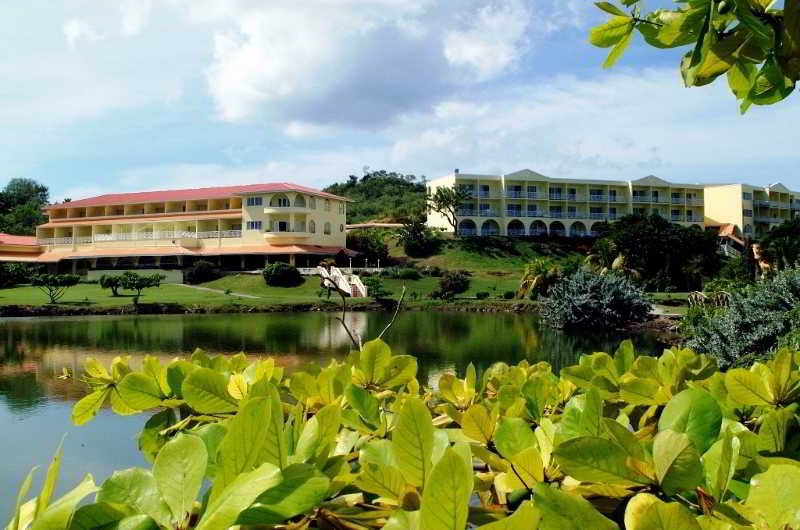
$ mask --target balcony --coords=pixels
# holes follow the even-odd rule
[[[505,215],[507,217],[523,217],[523,213],[522,210],[517,209],[515,210],[511,209],[513,210],[506,210]]]
[[[783,209],[789,209],[790,207],[790,203],[786,202],[778,202],[778,208]]]
[[[587,217],[588,216],[584,213],[578,212],[568,212],[567,214],[567,218],[572,219],[586,219]]]
[[[546,200],[546,196],[544,193],[532,192],[527,192],[527,198],[533,200]]]
[[[523,192],[521,190],[519,191],[508,191],[505,193],[505,197],[508,198],[523,198],[524,196]]]
[[[682,197],[672,197],[671,200],[671,204],[678,205],[683,205],[686,203],[686,199]]]
[[[492,199],[498,199],[503,197],[503,193],[494,193],[486,191],[481,191],[477,193],[477,195],[473,194],[473,198]]]
[[[686,199],[686,204],[689,205],[696,206],[700,206],[704,205],[704,200],[702,199],[690,198],[691,199]]]
[[[270,230],[265,230],[263,237],[270,240],[306,238],[311,235],[307,230],[305,226],[298,226],[296,227],[289,227],[283,230],[276,229]]]
[[[668,204],[669,200],[665,197],[653,196],[651,200],[652,203],[661,204]]]
[[[766,208],[772,207],[773,203],[771,201],[767,200],[753,200],[753,202],[754,206],[759,207],[768,207]]]
[[[590,194],[589,197],[589,201],[596,202],[605,202],[608,200],[608,196],[603,194]],[[614,197],[614,201],[616,201],[616,197]]]
[[[566,200],[566,196],[561,194],[552,194],[552,192],[549,196],[549,200],[554,201],[562,201]]]
[[[608,218],[608,214],[606,213],[600,212],[596,212],[594,213],[590,213],[589,215],[589,219],[599,220],[603,220]]]
[[[635,203],[647,203],[651,202],[651,200],[649,196],[643,195],[634,195],[631,200]]]
[[[554,211],[550,211],[549,216],[551,218],[559,219],[565,217],[565,214],[562,212]]]
[[[485,210],[480,210],[479,215],[481,217],[499,217],[499,213],[493,210],[483,209]]]
[[[476,210],[472,209],[459,209],[461,210],[457,210],[457,216],[462,217],[468,217],[475,216],[477,215]]]
[[[536,210],[528,210],[526,213],[526,217],[544,217],[544,215]]]
[[[609,195],[608,200],[608,202],[612,202],[615,203],[619,200],[617,195]]]
[[[683,216],[677,215],[672,215],[670,218],[672,222],[683,222],[684,219]]]
[[[585,197],[579,194],[568,194],[567,196],[567,200],[570,201],[578,201],[583,202],[586,200]]]
[[[702,216],[687,216],[686,218],[686,222],[693,223],[700,223],[704,222],[704,217]]]
[[[85,244],[111,242],[118,241],[145,241],[160,240],[195,239],[241,238],[242,230],[228,230],[226,231],[208,231],[204,232],[180,231],[147,232],[107,234],[96,234],[93,236],[80,236],[76,238],[45,238],[37,239],[37,243],[43,245],[72,245],[73,241],[79,244]]]
[[[311,210],[306,206],[289,206],[269,205],[265,206],[263,210],[265,214],[297,213],[306,213]]]

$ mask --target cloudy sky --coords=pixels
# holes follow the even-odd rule
[[[11,177],[31,177],[50,185],[53,198],[78,198],[106,192],[288,180],[321,188],[367,167],[437,177],[453,170],[506,173],[527,167],[552,176],[630,179],[650,174],[685,182],[721,182],[741,180],[760,185],[780,181],[800,189],[799,96],[772,107],[754,107],[742,118],[723,80],[702,89],[683,89],[677,67],[679,52],[648,49],[640,39],[614,70],[601,69],[606,51],[588,45],[587,29],[606,17],[585,0],[145,0],[31,0],[0,5],[0,144],[0,186]]]

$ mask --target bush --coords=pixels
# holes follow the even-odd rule
[[[184,274],[184,281],[188,284],[197,284],[210,282],[220,278],[222,274],[215,264],[209,261],[203,260],[198,260]]]
[[[161,282],[165,277],[165,276],[159,274],[145,275],[140,275],[131,271],[127,271],[122,275],[120,277],[120,286],[124,289],[136,292],[133,299],[134,305],[138,304],[139,299],[143,290],[148,288],[159,287]]]
[[[30,281],[31,276],[31,272],[28,266],[20,263],[0,263],[0,288],[9,288]]]
[[[409,280],[419,280],[422,276],[419,271],[411,267],[391,267],[382,270],[381,275],[386,278]]]
[[[687,332],[692,336],[687,345],[698,352],[713,355],[721,367],[725,368],[747,362],[755,356],[759,356],[778,347],[782,338],[793,330],[795,310],[800,306],[800,269],[792,268],[780,272],[771,278],[760,281],[742,290],[732,292],[729,306],[716,311],[712,318],[696,322]]]
[[[505,291],[503,294],[503,298],[506,300],[510,300],[515,298],[516,293],[513,291]]]
[[[425,276],[430,277],[440,277],[448,271],[438,266],[432,265],[434,266],[426,266],[421,269],[421,273]]]
[[[484,300],[489,298],[490,294],[489,292],[482,291],[476,293],[476,299],[479,300]]]
[[[547,296],[541,299],[541,313],[545,322],[556,328],[605,329],[615,329],[646,320],[652,307],[646,294],[625,277],[615,274],[600,274],[582,269],[574,274],[561,280],[550,288]]]
[[[469,273],[466,271],[449,271],[440,278],[438,289],[431,293],[432,298],[451,300],[458,294],[466,292],[469,288],[470,282]]]
[[[80,280],[80,276],[73,274],[38,274],[33,277],[31,283],[38,288],[48,296],[51,304],[57,303],[63,296],[70,287],[78,284]]]
[[[374,263],[379,260],[384,263],[388,262],[389,256],[389,250],[387,245],[384,240],[384,236],[382,232],[370,230],[355,230],[357,231],[348,232],[346,236],[346,247],[357,252],[370,263]]]
[[[266,266],[262,273],[267,285],[274,287],[295,287],[302,284],[304,280],[302,276],[295,266],[283,263],[274,263]]]
[[[121,275],[112,275],[102,274],[99,280],[99,284],[101,288],[106,289],[110,289],[112,293],[112,296],[116,297],[120,295],[118,292],[121,285]]]
[[[442,241],[438,234],[428,227],[424,216],[415,216],[413,219],[403,224],[397,233],[397,239],[407,255],[411,257],[427,257],[437,252],[441,245]]]
[[[368,296],[378,301],[387,299],[391,296],[391,292],[386,289],[381,278],[377,276],[373,276],[364,279],[363,282],[368,292]]]

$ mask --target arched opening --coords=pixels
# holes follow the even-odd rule
[[[581,222],[576,222],[571,225],[570,230],[570,237],[585,237],[587,234],[587,230],[585,225]]]
[[[523,236],[526,234],[524,225],[521,221],[517,220],[511,220],[507,226],[507,235],[512,236]]]
[[[309,232],[313,234],[316,232],[316,227],[315,222],[314,220],[310,220],[308,226]]]
[[[535,236],[542,236],[547,235],[548,231],[547,230],[547,225],[542,221],[538,221],[531,222],[530,229],[530,235]]]
[[[270,201],[270,207],[290,207],[290,202],[287,196],[282,194],[277,194],[272,197]]]
[[[304,196],[299,194],[295,197],[294,206],[297,207],[303,207],[303,209],[306,205],[306,201]]]
[[[477,235],[477,229],[476,225],[474,221],[470,219],[464,219],[459,223],[458,227],[458,231],[459,235],[470,236]]]
[[[559,221],[555,221],[550,224],[550,230],[549,228],[550,235],[555,236],[565,236],[566,234],[565,228],[563,224]]]
[[[486,221],[482,224],[481,231],[481,236],[494,236],[500,234],[500,228],[496,221],[490,219]]]
[[[330,222],[326,222],[324,225],[324,234],[326,235],[330,235],[331,233],[331,226]]]

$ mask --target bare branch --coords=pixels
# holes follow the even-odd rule
[[[394,314],[392,318],[388,324],[384,328],[378,336],[377,338],[381,339],[394,323],[397,316],[403,303],[406,292],[406,288],[403,284],[401,295],[396,306]]]

